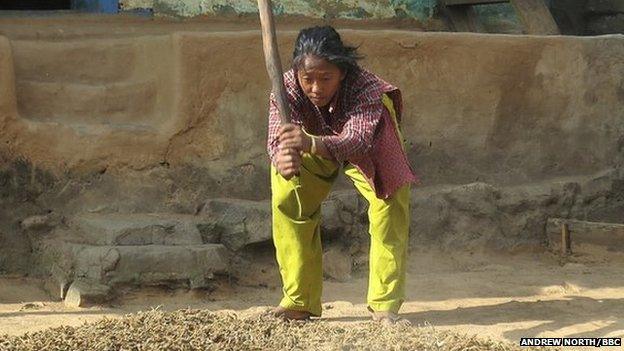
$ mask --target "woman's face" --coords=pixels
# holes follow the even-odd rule
[[[324,107],[328,105],[340,87],[341,83],[346,75],[335,65],[322,58],[312,55],[308,55],[304,58],[302,66],[297,71],[297,76],[299,83],[305,94],[316,107]]]

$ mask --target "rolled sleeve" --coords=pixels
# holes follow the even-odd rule
[[[382,115],[384,106],[381,99],[362,101],[357,106],[347,113],[347,120],[339,135],[323,136],[321,139],[334,158],[340,162],[350,159],[362,157],[368,153],[372,146],[375,132]]]

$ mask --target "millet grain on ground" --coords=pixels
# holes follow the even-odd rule
[[[246,318],[240,318],[234,314],[216,313],[203,310],[184,309],[171,312],[155,310],[130,314],[118,319],[105,318],[94,323],[87,323],[78,327],[63,326],[17,336],[0,335],[0,350],[87,350],[91,351],[106,350],[419,350],[423,351],[480,350],[521,350],[517,345],[474,336],[467,336],[447,331],[438,331],[430,326],[412,326],[400,324],[391,326],[370,322],[359,323],[348,327],[336,326],[323,321],[301,322],[285,322],[263,313]]]

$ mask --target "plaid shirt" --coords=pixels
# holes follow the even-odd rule
[[[337,161],[341,163],[348,162],[354,165],[365,177],[379,198],[389,198],[399,187],[417,180],[404,151],[392,118],[382,102],[382,95],[387,94],[393,102],[399,124],[403,107],[400,90],[362,68],[350,72],[342,83],[340,88],[330,104],[329,113],[324,115],[305,95],[300,86],[292,69],[284,74],[284,82],[291,110],[291,123],[302,126],[308,133],[319,136]],[[269,122],[267,149],[272,162],[278,149],[278,132],[280,125],[280,117],[273,94],[270,95]]]

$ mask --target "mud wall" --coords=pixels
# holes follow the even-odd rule
[[[573,174],[586,174],[613,167],[622,125],[622,111],[612,106],[622,107],[623,66],[619,58],[624,49],[621,37],[591,38],[545,38],[463,35],[344,31],[345,39],[360,46],[367,58],[363,65],[403,89],[405,104],[405,133],[410,143],[410,158],[427,185],[481,181],[504,184],[532,181]],[[243,159],[241,152],[252,155],[251,160],[263,156],[265,93],[267,87],[259,44],[255,32],[209,35],[179,34],[177,40],[180,46],[181,112],[183,116],[198,116],[213,137],[208,140],[203,130],[191,131],[172,144],[170,163],[197,163],[195,159]],[[285,58],[296,33],[283,33],[281,42]],[[223,55],[214,55],[215,52],[230,52]]]
[[[481,181],[497,183],[515,183],[573,174],[586,174],[614,166],[617,144],[621,129],[622,111],[622,37],[582,38],[546,38],[381,32],[343,31],[345,39],[360,46],[367,58],[362,64],[403,89],[405,103],[405,126],[411,160],[427,185]],[[153,68],[160,77],[174,74],[172,89],[165,83],[159,85],[157,97],[171,102],[156,106],[161,110],[169,108],[160,118],[145,119],[143,130],[96,130],[105,126],[121,127],[129,121],[110,119],[91,124],[92,131],[73,127],[79,115],[72,120],[62,114],[53,122],[22,118],[6,127],[15,135],[17,150],[34,163],[57,173],[67,171],[82,173],[114,171],[118,169],[143,170],[160,166],[204,168],[211,174],[212,195],[231,194],[245,198],[267,198],[266,184],[254,184],[267,172],[264,145],[266,125],[266,93],[269,86],[264,67],[258,31],[205,34],[177,33],[151,50],[143,59],[136,57],[133,65],[146,72]],[[15,42],[14,47],[20,61],[17,65],[18,77],[29,74],[21,57],[36,54],[28,50],[29,42]],[[281,32],[282,57],[288,58],[295,35]],[[24,86],[20,106],[43,104],[32,97]],[[170,65],[155,66],[149,55],[156,55]],[[103,44],[95,41],[84,46]],[[149,43],[152,38],[137,39]],[[145,104],[139,98],[134,104]]]
[[[269,197],[268,160],[265,150],[268,82],[263,61],[259,31],[190,33],[118,39],[26,40],[0,41],[0,82],[5,92],[1,95],[4,126],[0,144],[5,156],[3,176],[3,227],[6,246],[16,256],[29,248],[18,226],[26,216],[53,212],[68,216],[79,213],[201,213],[207,199],[223,197],[265,201]],[[622,173],[624,137],[624,36],[618,35],[591,38],[518,36],[343,30],[344,40],[359,45],[366,58],[361,64],[402,89],[404,96],[404,129],[410,159],[423,182],[414,192],[413,242],[489,243],[509,247],[521,242],[541,243],[545,217],[552,215],[621,222],[624,207]],[[296,32],[279,32],[280,45],[286,66]],[[344,181],[336,189],[351,189]],[[17,110],[12,85],[16,86]],[[365,234],[364,223],[356,229]],[[352,218],[362,216],[355,209]]]
[[[15,86],[13,64],[13,58],[9,41],[7,38],[0,36],[0,90],[2,93],[0,96],[0,122],[3,127],[7,121],[16,117],[16,107]]]
[[[423,34],[394,31],[373,32],[344,30],[344,39],[359,46],[366,58],[361,64],[402,89],[405,103],[404,126],[409,145],[409,156],[425,185],[454,184],[482,181],[498,184],[514,184],[563,176],[588,174],[615,167],[622,128],[624,42],[621,36],[589,38],[559,37],[487,36],[466,34]],[[27,40],[13,43],[17,58],[18,103],[22,117],[7,126],[6,136],[13,135],[15,151],[57,175],[67,172],[83,175],[98,173],[103,175],[120,170],[139,172],[162,169],[173,172],[186,168],[195,175],[210,175],[197,191],[213,196],[228,196],[256,199],[267,198],[265,140],[268,81],[263,62],[259,31],[207,33],[177,33],[169,37],[132,39],[133,68],[129,76],[147,76],[147,71],[160,77],[152,93],[132,97],[135,105],[156,104],[154,112],[141,118],[107,113],[104,105],[100,110],[100,119],[80,121],[80,110],[55,112],[55,106],[49,106],[46,115],[57,114],[54,120],[38,118],[32,105],[45,105],[47,94],[33,93],[33,87],[20,81],[30,67],[22,57],[35,54]],[[286,66],[296,32],[281,32],[280,45]],[[89,41],[83,46],[52,46],[50,50],[88,50],[107,42]],[[123,98],[98,100],[102,105],[126,102]],[[112,51],[131,44],[124,42],[108,42]]]
[[[39,210],[28,201],[33,199],[32,187],[27,185],[37,181],[29,182],[30,178],[24,177],[22,158],[17,157],[10,146],[12,143],[6,132],[8,126],[14,124],[17,117],[13,56],[10,44],[7,38],[0,36],[0,128],[3,141],[0,145],[0,273],[24,270],[25,260],[30,251],[29,242],[20,235],[15,216]]]

